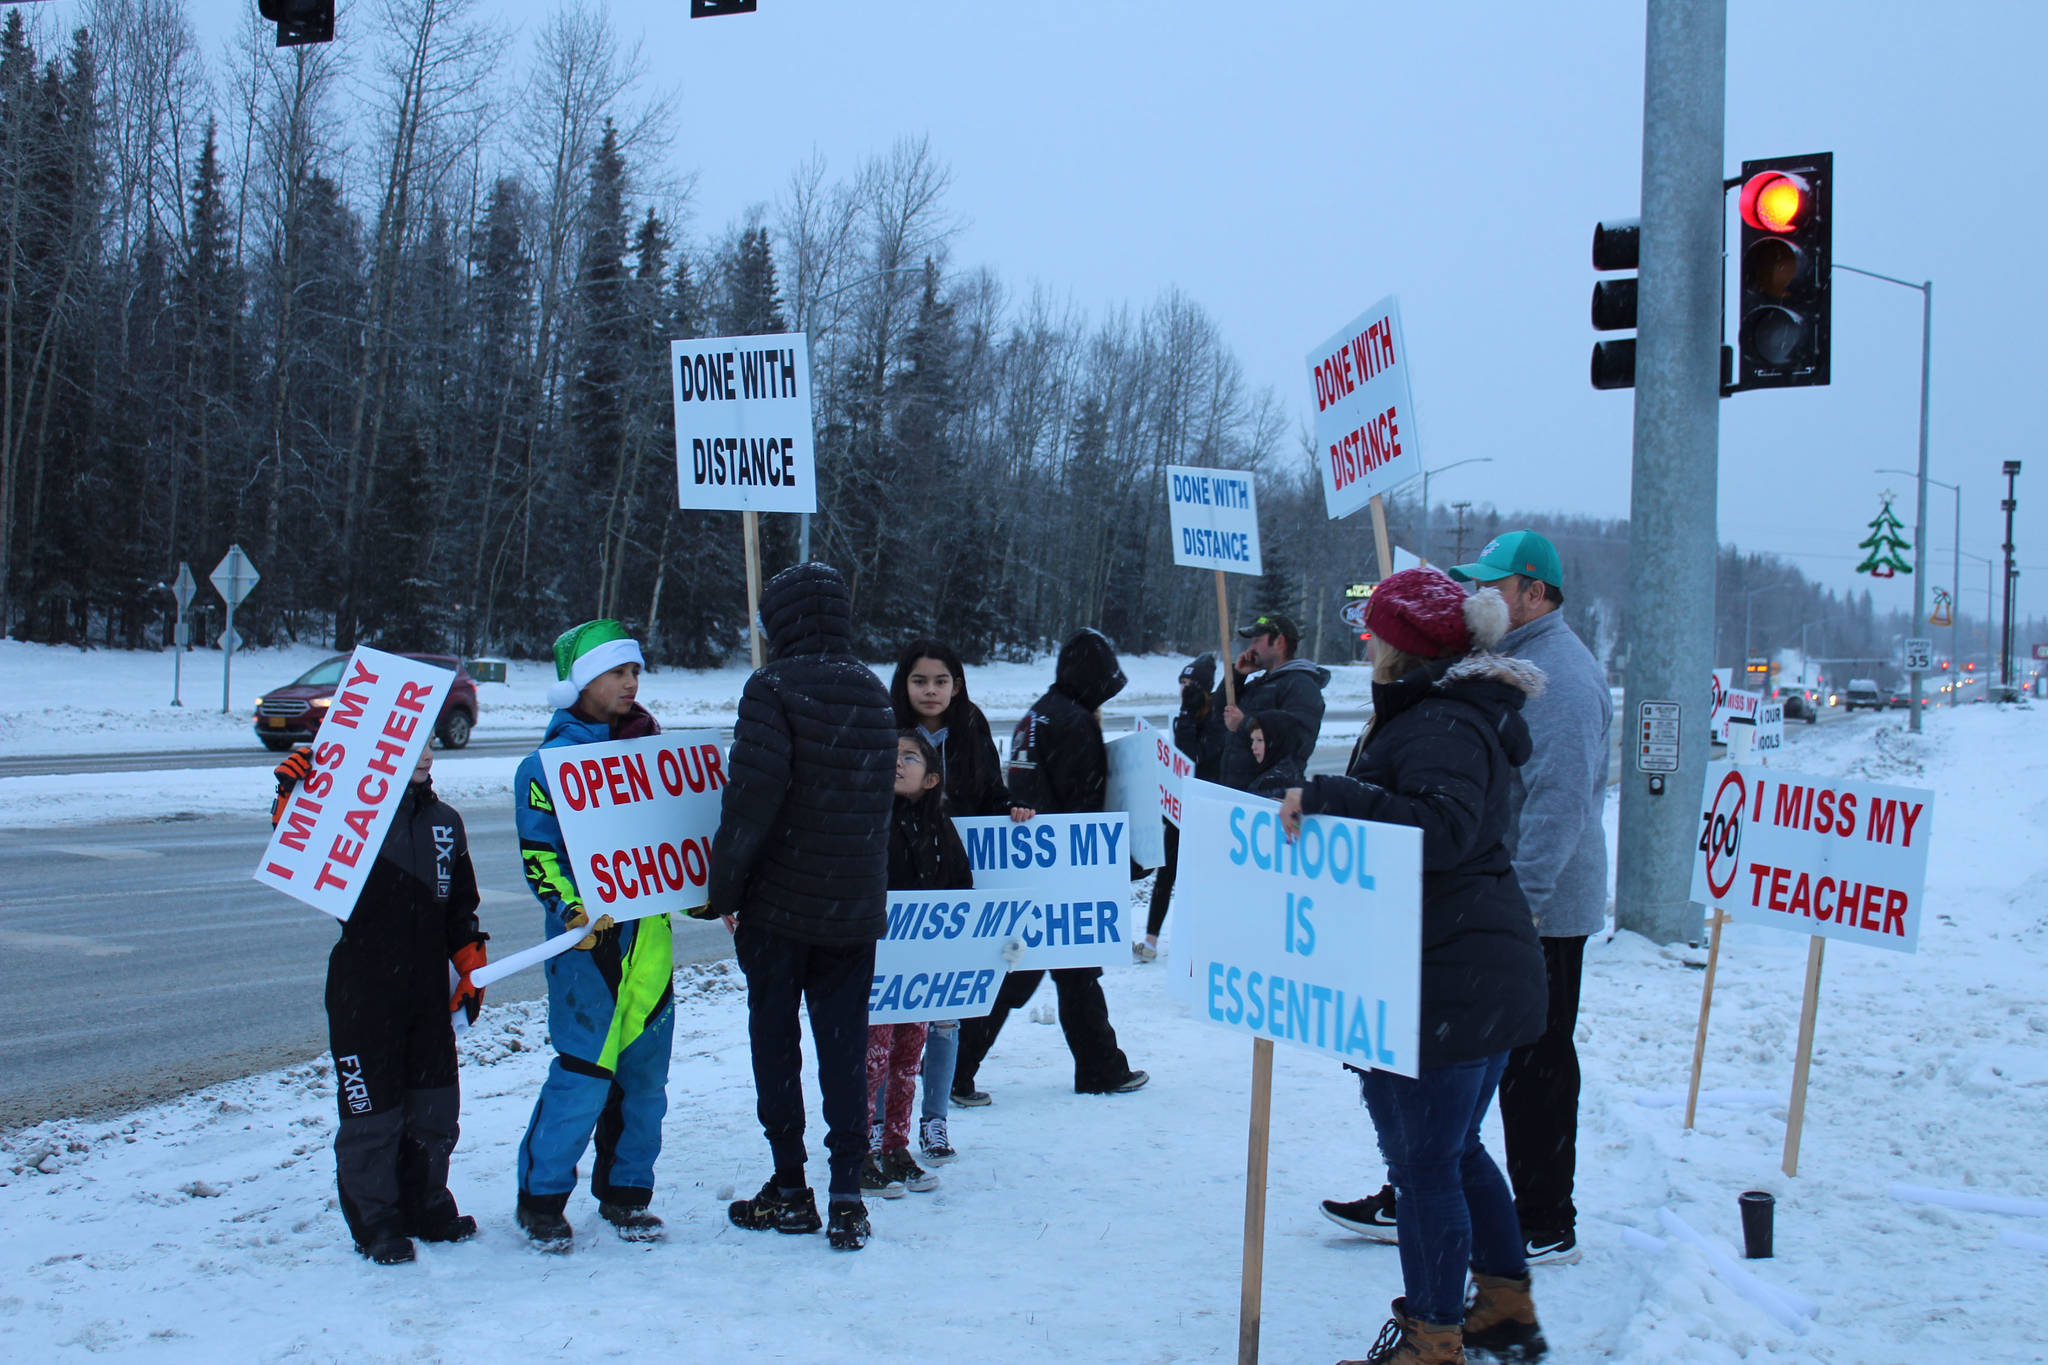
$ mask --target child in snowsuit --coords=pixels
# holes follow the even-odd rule
[[[973,886],[972,869],[956,829],[947,814],[938,753],[917,727],[908,727],[899,735],[889,858],[889,883],[891,892],[966,889]],[[927,1192],[938,1187],[939,1178],[919,1165],[909,1152],[910,1122],[927,1034],[926,1023],[871,1024],[866,1063],[871,1149],[862,1170],[862,1188],[891,1199],[907,1191]]]
[[[1297,719],[1285,711],[1266,710],[1249,717],[1251,751],[1255,767],[1249,790],[1252,794],[1275,800],[1283,799],[1288,789],[1305,785],[1305,768],[1298,755],[1301,726]]]
[[[414,1261],[413,1239],[458,1243],[476,1233],[475,1219],[460,1213],[447,1185],[450,1157],[458,1137],[459,1094],[453,1016],[460,1009],[474,1022],[483,998],[468,976],[487,961],[476,912],[479,898],[462,818],[434,794],[430,780],[431,748],[422,752],[375,861],[330,957],[325,996],[336,1076],[339,1123],[334,1144],[340,1207],[359,1252],[382,1266]],[[311,750],[301,745],[280,764],[272,821],[276,825],[297,785],[314,776]]]
[[[517,1223],[543,1251],[568,1251],[574,1233],[564,1213],[584,1150],[596,1139],[591,1188],[603,1217],[625,1241],[654,1241],[663,1236],[663,1221],[650,1211],[654,1163],[659,1153],[673,1028],[671,923],[664,914],[615,925],[608,915],[591,922],[569,866],[543,755],[548,749],[656,734],[660,726],[635,700],[643,660],[640,648],[617,621],[597,619],[566,631],[553,645],[558,676],[547,697],[556,708],[540,749],[522,760],[514,779],[515,820],[526,878],[543,909],[545,937],[588,925],[592,931],[574,948],[547,961],[550,1039],[557,1051],[517,1154]]]

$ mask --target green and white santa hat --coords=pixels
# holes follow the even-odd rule
[[[625,663],[645,664],[639,645],[616,619],[597,619],[575,626],[559,635],[552,645],[558,680],[550,686],[547,696],[548,703],[558,710],[574,706],[584,687],[599,676]]]

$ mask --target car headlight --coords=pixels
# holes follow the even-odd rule
[[[327,697],[313,699],[311,703],[312,707],[324,709],[332,706],[332,698]]]

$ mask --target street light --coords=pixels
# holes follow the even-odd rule
[[[1429,481],[1434,474],[1441,474],[1460,466],[1475,463],[1492,462],[1493,457],[1470,457],[1441,467],[1433,471],[1425,467],[1421,474],[1423,511],[1420,535],[1421,541],[1419,553],[1421,560],[1429,561],[1431,519],[1430,503],[1428,493]],[[1393,568],[1389,566],[1383,566],[1383,576]]]
[[[1985,565],[1987,574],[1985,628],[1986,675],[1987,685],[1995,656],[1992,649],[1992,634],[1991,619],[1994,609],[1992,579],[1995,560],[1969,551],[1961,551],[1957,546],[1956,553]]]
[[[1926,613],[1925,588],[1925,544],[1931,367],[1931,280],[1919,284],[1836,262],[1832,268],[1917,290],[1923,294],[1923,322],[1919,440],[1915,534],[1914,594],[1914,622],[1917,630]],[[1921,674],[1913,671],[1910,676],[1909,729],[1916,734],[1921,730]]]
[[[1959,549],[1960,533],[1960,486],[1924,476],[1927,482],[1941,486],[1953,492],[1955,505],[1953,537]],[[1959,627],[1959,602],[1951,617],[1951,651],[1952,665],[1959,666],[1958,651]],[[1952,561],[1952,583],[1958,598],[1960,593],[1960,559],[1958,554]],[[1906,470],[1886,468],[1873,471],[1879,474],[1895,474],[1907,477],[1916,477]],[[1956,691],[1952,686],[1950,690],[1950,707],[1957,705]]]
[[[1794,580],[1787,580],[1746,591],[1745,597],[1745,630],[1743,660],[1746,681],[1746,672],[1751,653],[1750,637],[1751,609],[1755,596],[1768,591],[1796,585]]]

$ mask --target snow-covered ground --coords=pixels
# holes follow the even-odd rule
[[[114,1121],[55,1121],[0,1138],[0,1358],[24,1361],[514,1361],[599,1358],[814,1361],[1229,1361],[1235,1353],[1250,1045],[1168,1002],[1162,966],[1113,969],[1104,981],[1123,1045],[1154,1083],[1130,1097],[1075,1097],[1060,1032],[1017,1015],[981,1075],[995,1106],[954,1114],[959,1160],[934,1194],[872,1204],[877,1237],[861,1255],[729,1226],[723,1205],[767,1174],[748,1068],[743,994],[727,963],[679,972],[677,1041],[656,1206],[672,1230],[666,1244],[630,1247],[611,1238],[584,1194],[570,1205],[581,1245],[566,1259],[531,1253],[512,1226],[513,1153],[548,1057],[538,1005],[493,1006],[464,1043],[464,1133],[452,1184],[484,1229],[471,1245],[424,1248],[416,1266],[378,1270],[350,1252],[332,1189],[333,1074],[320,1063],[253,1077]],[[2048,711],[1971,708],[1933,715],[1917,740],[1891,720],[1823,727],[1794,751],[1801,771],[1865,776],[1936,791],[1928,918],[1913,958],[1835,945],[1828,955],[1800,1176],[1778,1171],[1807,943],[1772,929],[1733,927],[1725,936],[1704,1084],[1715,1096],[1690,1134],[1679,1120],[1704,956],[1621,934],[1590,944],[1579,1038],[1585,1073],[1579,1168],[1582,1264],[1538,1271],[1537,1296],[1556,1362],[2004,1362],[2048,1359],[2048,1257],[2001,1234],[2048,1234],[2048,1222],[1897,1203],[1891,1181],[2048,1201],[2048,908]],[[1345,1075],[1328,1062],[1283,1047],[1276,1058],[1263,1358],[1313,1361],[1362,1354],[1400,1283],[1396,1251],[1344,1235],[1315,1213],[1317,1198],[1365,1194],[1381,1182],[1369,1124]],[[1802,1334],[1780,1324],[1687,1245],[1650,1249],[1665,1208],[1732,1250],[1740,1245],[1735,1196],[1753,1187],[1777,1194],[1776,1260],[1743,1263],[1765,1282],[1814,1300],[1819,1314]]]

